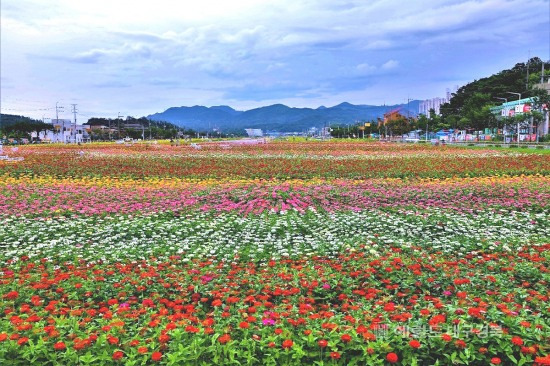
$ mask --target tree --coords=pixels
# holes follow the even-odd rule
[[[423,131],[426,131],[429,127],[430,126],[430,122],[428,118],[424,114],[420,114],[416,122],[416,124],[417,128]]]

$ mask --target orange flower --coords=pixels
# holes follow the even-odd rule
[[[231,341],[231,336],[228,334],[224,334],[218,338],[219,343],[224,344],[229,343],[227,342]]]
[[[286,349],[291,348],[293,345],[293,341],[289,339],[287,339],[282,342],[282,347]]]

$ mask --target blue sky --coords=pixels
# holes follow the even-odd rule
[[[409,1],[295,0],[172,1],[98,0],[93,1],[1,0],[1,80],[1,112],[43,118],[54,118],[56,101],[66,109],[59,117],[70,118],[70,103],[78,103],[79,119],[84,120],[91,116],[116,117],[117,113],[138,117],[162,111],[172,106],[227,105],[243,110],[276,103],[297,107],[332,106],[345,101],[357,104],[387,104],[406,103],[407,99],[423,99],[445,96],[446,89],[484,77],[527,60],[528,54],[550,60],[550,0]]]

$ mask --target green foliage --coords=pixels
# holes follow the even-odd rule
[[[453,95],[450,101],[441,107],[442,117],[451,127],[480,129],[498,125],[498,121],[490,111],[489,107],[502,103],[496,98],[506,98],[512,101],[513,97],[509,92],[521,93],[522,98],[527,97],[537,97],[537,103],[533,107],[537,109],[543,104],[550,102],[550,98],[545,90],[535,88],[535,84],[539,83],[542,64],[541,58],[535,57],[529,60],[527,64],[523,63],[516,64],[513,68],[505,70],[491,76],[474,81],[458,89]],[[545,75],[550,71],[550,63],[544,63]],[[529,68],[529,77],[527,80],[527,68]]]
[[[51,124],[46,124],[41,121],[22,116],[5,114],[0,114],[0,136],[5,136],[11,138],[30,138],[30,133],[37,131],[42,131],[53,128]]]

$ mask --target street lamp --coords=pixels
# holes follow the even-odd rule
[[[503,127],[503,137],[505,143],[506,137],[506,126],[504,122]],[[492,97],[496,99],[503,100],[506,104],[508,101],[508,99],[507,98],[499,97]],[[498,117],[497,119],[497,137],[498,135]]]
[[[517,140],[518,146],[519,148],[520,138],[520,124],[518,120],[517,127]],[[513,92],[506,92],[510,94],[518,95],[518,106],[521,99],[521,93]]]

